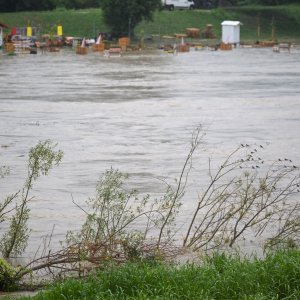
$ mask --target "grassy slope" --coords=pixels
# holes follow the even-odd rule
[[[129,263],[123,266],[109,267],[87,280],[69,280],[60,284],[56,284],[49,290],[34,297],[35,300],[83,299],[87,300],[102,299],[178,299],[182,300],[186,299],[201,300],[216,299],[247,300],[288,299],[293,300],[300,299],[300,250],[294,250],[287,252],[280,252],[270,255],[264,260],[255,259],[242,261],[238,258],[216,255],[200,266],[195,265],[173,266],[162,264]]]
[[[6,13],[0,13],[0,20],[11,27],[25,27],[29,21],[32,26],[36,26],[40,27],[43,33],[49,33],[51,25],[60,23],[63,25],[63,30],[65,35],[74,36],[86,36],[93,37],[95,30],[105,31],[108,29],[104,26],[100,9],[89,9],[87,10],[62,10],[39,12]]]
[[[213,24],[216,36],[220,38],[221,32],[221,28],[220,23],[224,20],[239,20],[244,24],[241,29],[241,40],[256,40],[256,34],[258,15],[260,15],[261,31],[261,39],[269,39],[271,36],[271,25],[273,16],[276,24],[276,37],[280,40],[285,39],[300,40],[300,5],[292,5],[294,6],[272,7],[246,7],[223,9],[215,9],[210,11],[204,10],[186,11],[176,11],[172,12],[166,11],[157,12],[154,17],[154,22],[148,23],[144,22],[137,27],[135,32],[137,36],[142,33],[147,36],[152,34],[171,35],[175,33],[184,33],[187,27],[205,28],[206,24]],[[90,9],[88,10],[70,10],[68,11],[60,10],[49,12],[1,13],[0,20],[12,27],[16,26],[21,27],[26,26],[29,20],[32,26],[40,26],[43,33],[48,33],[52,24],[62,23],[65,35],[78,36],[87,36],[92,37],[99,31],[105,32],[110,30],[104,25],[100,9]]]
[[[170,34],[183,32],[188,27],[205,28],[207,24],[213,24],[215,33],[219,38],[221,35],[221,22],[224,20],[239,20],[244,24],[241,28],[241,40],[255,40],[257,31],[258,17],[260,14],[261,34],[261,39],[271,39],[272,22],[273,16],[276,29],[276,37],[279,39],[295,39],[300,40],[300,5],[295,6],[273,7],[247,7],[224,9],[217,9],[209,11],[198,10],[194,11],[181,11],[173,12],[163,11],[155,15],[154,23],[145,24],[145,22],[136,28],[137,35],[142,29],[147,34],[155,33],[158,34]]]

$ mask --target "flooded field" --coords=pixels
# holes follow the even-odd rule
[[[58,147],[64,151],[64,157],[60,166],[52,170],[49,176],[38,181],[32,193],[34,197],[31,203],[32,215],[29,226],[33,229],[28,252],[34,252],[44,235],[49,234],[55,224],[53,243],[63,239],[67,230],[78,228],[84,217],[81,211],[72,203],[72,199],[81,204],[94,193],[96,182],[104,171],[112,167],[130,174],[130,186],[143,193],[158,194],[166,188],[159,179],[165,179],[172,183],[178,177],[189,149],[192,130],[201,123],[204,127],[206,135],[196,156],[180,220],[183,226],[195,205],[196,198],[206,175],[208,157],[218,160],[242,143],[264,146],[264,151],[269,160],[287,157],[300,165],[300,49],[293,49],[292,53],[273,53],[271,49],[235,49],[231,51],[193,51],[189,53],[173,55],[158,51],[131,53],[119,58],[107,58],[94,54],[79,56],[71,51],[33,55],[5,56],[0,53],[0,165],[9,165],[12,173],[0,182],[0,196],[2,200],[8,194],[21,188],[26,176],[26,160],[28,151],[40,140],[50,139],[58,143]]]

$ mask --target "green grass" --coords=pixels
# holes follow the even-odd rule
[[[256,259],[242,260],[236,257],[221,255],[216,255],[204,262],[201,266],[193,264],[180,266],[168,265],[164,263],[128,263],[122,266],[111,266],[86,280],[68,280],[62,283],[53,285],[50,289],[39,294],[31,299],[39,300],[92,299],[178,299],[217,299],[244,300],[286,299],[293,300],[300,299],[300,250],[291,250],[286,252],[279,252],[269,255],[263,260]],[[26,297],[19,300],[30,299]]]
[[[203,10],[198,10],[190,11],[186,10],[169,12],[165,10],[154,14],[154,22],[143,22],[136,28],[135,33],[137,37],[142,34],[149,36],[154,34],[161,35],[172,35],[175,33],[184,33],[186,28],[193,27],[204,29],[207,24],[213,24],[215,33],[218,39],[221,35],[221,27],[220,23],[224,20],[240,20],[243,24],[241,31],[241,40],[256,40],[258,17],[261,25],[261,39],[271,39],[272,18],[276,24],[276,36],[278,40],[283,40],[300,41],[300,5],[286,5],[288,6],[266,7],[240,7],[223,9]],[[92,37],[99,32],[108,32],[109,28],[104,24],[101,11],[100,9],[88,9],[86,10],[60,10],[45,12],[0,13],[0,20],[11,26],[25,27],[29,21],[32,26],[40,26],[43,33],[49,33],[52,24],[62,23],[65,35],[74,36],[87,36]]]
[[[234,13],[237,13],[240,19],[244,25],[241,30],[244,37],[249,38],[253,37],[253,32],[257,27],[259,21],[261,28],[261,38],[267,39],[271,37],[272,23],[273,21],[275,25],[276,37],[281,40],[288,39],[286,40],[300,39],[300,5],[291,5],[287,6],[265,7],[243,7],[230,10]]]
[[[41,28],[42,33],[49,33],[52,25],[60,23],[63,25],[63,31],[64,35],[73,36],[86,36],[93,37],[97,32],[102,31],[107,31],[108,29],[103,22],[101,11],[100,9],[89,9],[85,10],[62,10],[39,12],[31,12],[9,13],[0,13],[0,20],[11,27],[26,27],[29,21],[32,26],[36,26]]]
[[[281,40],[286,39],[300,39],[300,5],[296,6],[272,7],[244,7],[224,9],[216,9],[209,11],[195,10],[197,11],[178,11],[172,12],[164,11],[156,14],[155,16],[154,23],[147,24],[143,23],[137,27],[136,33],[143,30],[147,33],[167,34],[171,34],[180,32],[184,32],[185,28],[190,27],[195,27],[204,29],[208,23],[213,25],[215,34],[219,37],[221,36],[221,22],[225,20],[238,20],[242,22],[241,31],[241,40],[255,40],[257,37],[257,33],[258,15],[261,29],[261,39],[271,39],[272,21],[274,17],[274,21],[276,30],[276,37]]]

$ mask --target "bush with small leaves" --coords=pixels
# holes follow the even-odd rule
[[[0,259],[0,291],[7,290],[9,289],[14,285],[15,281],[15,271],[13,267],[3,259]]]

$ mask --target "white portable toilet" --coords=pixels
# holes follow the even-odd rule
[[[8,28],[8,26],[3,23],[0,22],[0,47],[2,47],[3,43],[3,28]]]
[[[1,22],[0,24],[0,49],[2,47],[3,41],[3,28]]]
[[[224,21],[221,23],[222,27],[222,42],[226,44],[230,43],[231,44],[239,44],[240,42],[240,28],[241,22],[239,21]]]

